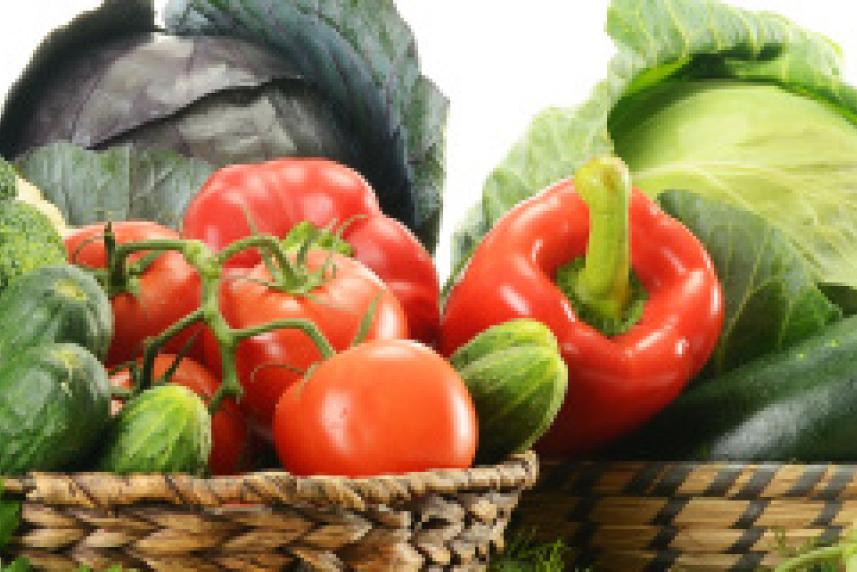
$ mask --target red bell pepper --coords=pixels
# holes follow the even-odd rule
[[[617,159],[595,159],[580,169],[574,180],[563,180],[510,210],[496,225],[477,248],[463,275],[452,289],[441,322],[441,351],[447,355],[487,327],[518,317],[531,317],[545,323],[556,335],[569,370],[569,391],[558,417],[536,448],[548,456],[569,456],[589,452],[635,429],[672,401],[709,358],[718,338],[723,318],[722,291],[711,260],[699,241],[681,224],[667,215],[640,191],[631,187],[627,168]],[[609,336],[587,321],[609,331]]]
[[[346,225],[341,237],[350,245],[354,256],[383,280],[398,299],[406,313],[410,337],[431,344],[436,340],[439,320],[439,287],[437,274],[430,255],[404,225],[384,214],[370,185],[354,170],[328,159],[286,158],[263,163],[229,166],[214,173],[192,200],[185,212],[182,231],[185,237],[200,239],[217,252],[229,244],[252,233],[248,219],[259,232],[285,237],[294,226],[305,221],[322,228],[332,225]],[[259,252],[248,249],[229,259],[227,266],[250,268],[259,262]]]

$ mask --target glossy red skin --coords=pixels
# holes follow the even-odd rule
[[[221,310],[230,326],[239,329],[287,318],[307,318],[313,321],[337,351],[346,349],[354,338],[371,302],[379,296],[375,317],[370,326],[366,340],[408,338],[408,324],[400,303],[379,278],[357,261],[340,255],[334,255],[337,273],[308,296],[296,296],[271,289],[252,280],[268,281],[271,277],[264,265],[260,264],[245,273],[247,280],[236,276],[234,270],[221,289]],[[297,329],[283,329],[241,341],[236,352],[236,369],[244,390],[240,405],[257,430],[264,436],[270,436],[272,420],[276,404],[283,392],[301,377],[297,372],[280,366],[284,365],[303,370],[321,359],[321,353],[307,335]],[[206,365],[213,371],[220,371],[220,354],[213,337],[205,336]],[[331,253],[324,251],[310,251],[308,262],[309,268],[318,268]]]
[[[384,214],[371,187],[356,171],[328,159],[287,158],[257,164],[229,166],[214,173],[195,196],[184,213],[183,232],[184,236],[202,240],[216,251],[237,240],[251,234],[247,219],[248,215],[260,232],[283,237],[299,222],[308,221],[320,227],[349,222],[343,237],[353,248],[354,257],[375,272],[390,288],[400,301],[409,320],[409,330],[414,338],[431,344],[436,340],[439,321],[439,282],[431,256],[405,226]],[[259,262],[259,252],[250,249],[229,259],[228,265],[251,267]]]
[[[247,425],[235,402],[228,399],[223,401],[219,409],[212,417],[212,449],[209,459],[209,468],[214,475],[227,475],[236,474],[248,470],[251,466],[252,457],[249,453],[248,444],[249,434]],[[220,385],[219,379],[198,363],[188,358],[183,358],[172,377],[170,382],[185,386],[207,401],[212,397]],[[169,354],[160,354],[155,358],[153,374],[156,379],[164,375],[172,365],[177,356]],[[117,372],[109,378],[114,386],[131,389],[130,373],[127,369]],[[121,402],[114,401],[113,415],[121,408]]]
[[[477,420],[471,397],[459,374],[440,356],[428,347],[410,340],[377,340],[362,344],[338,354],[319,365],[308,379],[290,388],[278,402],[274,423],[274,439],[279,458],[285,469],[297,475],[327,474],[353,477],[447,468],[466,468],[472,464],[477,446]]]
[[[146,338],[160,334],[169,326],[198,308],[200,304],[200,281],[196,270],[188,264],[180,253],[170,251],[162,254],[139,279],[139,296],[124,293],[111,298],[114,317],[114,335],[105,364],[111,366],[130,361],[141,356]],[[106,258],[103,240],[93,238],[103,235],[104,223],[84,227],[64,239],[70,262],[93,268],[105,268]],[[118,244],[149,239],[176,239],[180,236],[174,231],[152,222],[140,221],[113,222],[113,228]],[[191,327],[168,342],[163,351],[177,353],[199,327]],[[188,355],[201,358],[202,344],[198,342]],[[133,262],[147,253],[140,253],[129,256],[128,261]]]
[[[552,429],[539,441],[537,449],[548,456],[572,456],[590,452],[635,429],[671,402],[705,363],[717,342],[723,319],[723,302],[721,288],[711,260],[701,244],[683,225],[668,216],[639,190],[633,190],[630,208],[631,265],[648,294],[641,320],[624,334],[609,338],[577,318],[568,300],[553,280],[558,267],[585,253],[589,230],[588,208],[569,181],[562,181],[510,210],[494,227],[479,246],[462,277],[451,292],[442,321],[441,350],[446,356],[487,327],[518,317],[532,317],[546,324],[556,335],[569,370],[569,392]]]

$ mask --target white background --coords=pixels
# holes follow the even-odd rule
[[[425,73],[434,80],[451,101],[447,138],[447,179],[441,243],[437,255],[438,270],[443,278],[449,270],[449,235],[467,208],[477,201],[485,175],[499,162],[535,113],[549,105],[572,106],[585,99],[593,85],[602,78],[614,49],[604,30],[608,0],[397,0],[398,8],[415,33]],[[0,94],[5,100],[5,92],[21,71],[38,42],[52,29],[70,20],[76,13],[97,6],[101,0],[1,0],[0,35]],[[755,10],[774,10],[812,30],[825,33],[842,47],[845,57],[845,77],[857,84],[857,4],[852,0],[733,0],[731,4]],[[155,0],[159,9],[166,0]]]

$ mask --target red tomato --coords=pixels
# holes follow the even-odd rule
[[[209,466],[213,474],[218,475],[235,474],[249,469],[251,457],[248,453],[248,431],[246,423],[234,401],[224,400],[216,414],[212,418],[212,449],[209,460]],[[172,377],[171,382],[187,387],[205,400],[210,399],[219,387],[221,381],[200,364],[188,358],[183,358]],[[155,358],[153,374],[156,379],[166,373],[177,356],[169,354],[160,354]],[[110,381],[115,386],[129,389],[131,385],[129,370],[123,370],[111,376]],[[114,415],[121,407],[121,402],[114,401]]]
[[[361,476],[402,473],[440,468],[466,468],[472,464],[477,446],[477,420],[471,397],[459,374],[441,357],[430,349],[416,342],[405,340],[376,340],[348,349],[321,363],[306,380],[291,387],[278,402],[274,423],[274,439],[279,458],[285,469],[297,475],[322,474]]]
[[[114,315],[114,335],[106,362],[110,366],[126,362],[141,356],[146,338],[160,334],[169,326],[199,307],[200,301],[200,281],[197,273],[178,252],[163,252],[137,280],[138,292],[136,296],[125,292],[110,299]],[[98,238],[105,232],[103,223],[84,227],[64,240],[70,262],[93,268],[105,268],[106,260],[104,242]],[[151,222],[137,221],[113,222],[113,228],[118,244],[149,239],[178,239],[179,235],[175,231]],[[170,341],[164,350],[177,353],[198,328],[192,327]],[[129,263],[142,258],[147,253],[138,253],[128,257]],[[198,348],[190,353],[195,357],[201,357],[201,343]]]
[[[224,282],[221,292],[221,310],[232,328],[244,328],[270,322],[278,319],[303,318],[312,320],[337,350],[347,349],[357,332],[360,323],[374,299],[378,299],[375,316],[370,326],[366,339],[406,338],[408,334],[406,318],[398,301],[380,279],[356,260],[334,254],[335,273],[330,273],[327,281],[308,295],[294,295],[273,289],[258,282],[270,280],[270,274],[262,263],[241,277],[231,273],[231,279]],[[244,340],[239,344],[236,356],[237,372],[245,392],[239,404],[262,435],[270,436],[272,420],[276,404],[283,392],[301,377],[300,373],[321,358],[320,352],[308,336],[296,329],[283,329]],[[211,336],[205,336],[206,364],[214,371],[220,371],[219,351]],[[311,269],[319,269],[330,253],[325,251],[310,251],[307,265]]]
[[[347,222],[342,238],[352,246],[354,257],[379,276],[399,300],[408,319],[410,336],[430,344],[436,339],[439,323],[439,287],[437,273],[431,256],[412,233],[402,223],[385,215],[381,210],[373,189],[359,173],[343,165],[325,158],[284,158],[257,164],[232,165],[219,170],[210,177],[191,201],[185,212],[182,228],[185,236],[202,240],[216,251],[237,240],[252,234],[248,216],[260,232],[283,237],[299,222],[308,221],[320,227]],[[249,268],[260,262],[257,250],[246,250],[228,260],[229,265]]]

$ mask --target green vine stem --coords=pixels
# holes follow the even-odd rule
[[[179,252],[200,276],[200,307],[173,324],[156,337],[149,338],[145,344],[142,372],[140,378],[142,390],[152,386],[154,361],[162,347],[171,339],[190,326],[203,323],[209,328],[219,347],[221,355],[221,385],[208,403],[210,413],[216,412],[225,398],[240,399],[243,391],[236,372],[236,352],[239,341],[279,329],[297,329],[304,332],[315,344],[324,360],[335,354],[335,350],[329,341],[312,321],[300,319],[283,319],[243,329],[232,328],[223,315],[220,306],[220,291],[223,264],[236,253],[251,248],[262,249],[275,263],[271,287],[288,291],[302,292],[306,290],[307,282],[317,280],[317,276],[303,270],[300,264],[291,262],[285,246],[276,237],[268,235],[254,235],[237,241],[215,254],[202,241],[181,239],[153,239],[117,244],[109,224],[104,235],[108,256],[107,276],[127,281],[127,257],[138,252],[153,253],[171,251]],[[155,260],[153,256],[147,256],[145,260]]]

